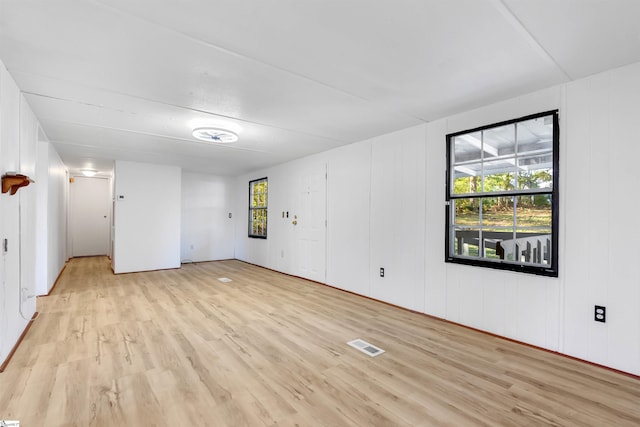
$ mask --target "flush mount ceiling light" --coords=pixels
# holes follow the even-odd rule
[[[82,169],[81,171],[84,176],[91,177],[95,176],[97,174],[97,170],[91,169]]]
[[[236,142],[238,139],[238,135],[231,131],[219,128],[205,127],[193,129],[193,136],[198,139],[204,141],[217,143],[224,144]]]

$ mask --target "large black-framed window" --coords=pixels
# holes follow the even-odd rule
[[[255,180],[249,182],[249,206],[248,229],[248,237],[267,239],[268,185],[268,180],[267,177]]]
[[[445,261],[449,262],[524,272],[554,277],[558,277],[558,201],[559,129],[558,110],[553,110],[447,135],[446,230]]]

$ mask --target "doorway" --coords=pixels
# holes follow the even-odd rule
[[[70,184],[70,232],[72,257],[108,255],[110,242],[110,182],[108,178],[82,177],[76,177]]]
[[[324,283],[326,279],[326,185],[327,177],[325,164],[316,167],[312,167],[302,172],[299,187],[297,193],[297,208],[296,212],[297,230],[296,236],[297,246],[297,276]]]

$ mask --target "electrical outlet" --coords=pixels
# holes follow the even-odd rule
[[[384,277],[385,275],[384,267],[383,269],[381,266],[380,270],[379,275],[380,273],[380,277]]]
[[[3,253],[5,253],[5,255],[8,251],[8,240],[9,239],[5,238],[3,240]]]
[[[605,323],[606,321],[606,307],[604,306],[600,306],[596,305],[594,308],[594,319],[595,321]]]

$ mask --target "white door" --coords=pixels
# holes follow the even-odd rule
[[[297,271],[295,275],[324,283],[326,279],[326,165],[306,169],[302,174],[297,199],[297,209],[295,213],[297,250]]]
[[[104,178],[75,177],[74,182],[70,183],[70,224],[72,244],[72,257],[107,255],[109,246],[110,212],[110,202],[109,180]]]

